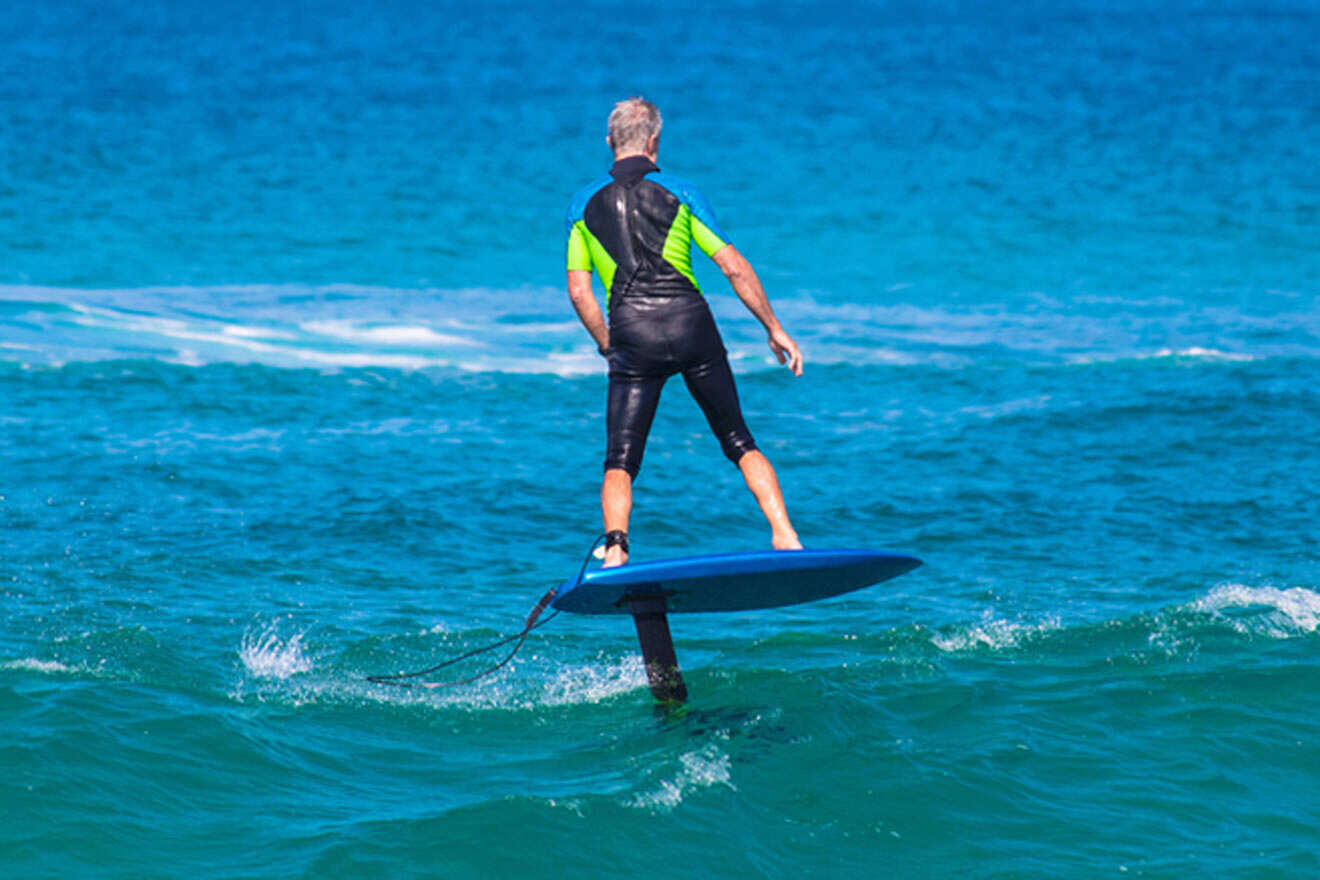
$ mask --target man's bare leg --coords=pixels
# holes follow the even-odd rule
[[[758,449],[745,453],[737,462],[748,487],[756,498],[772,529],[772,546],[778,550],[803,549],[798,536],[791,525],[775,470],[767,458]]]
[[[601,492],[601,500],[604,528],[606,532],[617,530],[627,532],[632,504],[632,479],[628,472],[620,468],[612,468],[605,471]],[[609,567],[621,565],[627,562],[628,555],[621,546],[607,548],[603,567]]]

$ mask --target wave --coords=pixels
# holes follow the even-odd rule
[[[480,372],[540,373],[571,376],[600,373],[602,363],[561,290],[549,288],[403,289],[349,285],[251,285],[93,290],[0,285],[0,358],[38,367],[85,361],[146,359],[191,366],[219,363],[257,363],[284,368],[340,369],[376,367],[404,370],[447,369]],[[834,302],[802,295],[776,299],[777,310],[804,350],[809,365],[903,366],[922,365],[955,370],[982,362],[1101,363],[1134,359],[1172,359],[1234,363],[1278,357],[1320,359],[1320,320],[1300,303],[1293,312],[1262,316],[1226,308],[1203,310],[1185,304],[1078,298],[1072,302],[1025,300],[967,306]],[[718,294],[707,297],[720,322],[734,368],[742,372],[779,369],[766,346],[763,331],[733,296]]]
[[[993,655],[1019,662],[1089,658],[1101,661],[1144,664],[1245,647],[1255,640],[1314,640],[1320,633],[1320,591],[1309,587],[1225,583],[1187,601],[1154,611],[1089,621],[1065,622],[1050,614],[1037,620],[986,613],[976,620],[933,627],[919,623],[899,624],[868,633],[840,635],[786,628],[737,652],[743,659],[722,670],[691,662],[684,673],[704,690],[735,688],[739,680],[794,669],[874,668],[873,663],[898,670],[937,672],[944,659]],[[336,647],[327,643],[314,648],[308,641],[309,626],[295,627],[286,617],[251,623],[236,645],[238,680],[230,679],[229,698],[289,704],[371,704],[439,710],[520,712],[601,704],[620,699],[649,702],[645,670],[632,642],[625,638],[605,650],[575,635],[540,640],[499,673],[468,686],[438,690],[406,689],[368,683],[367,673],[420,666],[489,641],[493,633],[485,629],[454,633],[443,627],[405,635],[353,637]],[[52,651],[0,661],[0,670],[41,675],[104,678],[149,682],[177,676],[205,689],[205,679],[192,679],[190,658],[165,651],[141,631],[117,629],[55,640]],[[686,639],[679,649],[690,658],[729,651],[729,640]],[[661,806],[685,785],[683,777],[674,777],[668,786],[657,784],[645,806]]]
[[[298,325],[306,332],[360,343],[429,348],[448,346],[464,346],[479,347],[483,344],[477,340],[450,333],[440,333],[427,326],[393,325],[363,325],[350,321],[312,321]]]
[[[1215,349],[1195,346],[1179,350],[1165,349],[1144,357],[1159,358],[1187,358],[1241,362],[1256,360],[1257,358],[1249,354],[1223,351]]]
[[[272,287],[151,288],[136,290],[75,290],[0,286],[1,358],[35,366],[58,366],[69,362],[143,359],[190,366],[218,363],[255,363],[284,368],[332,369],[378,367],[405,370],[448,369],[481,372],[519,372],[576,375],[600,371],[600,359],[584,331],[548,310],[545,291],[408,291],[337,286],[319,288]]]
[[[997,652],[1095,643],[1111,636],[1127,634],[1169,654],[1216,630],[1244,636],[1281,640],[1314,636],[1320,628],[1320,593],[1304,587],[1285,588],[1228,584],[1217,586],[1197,599],[1149,614],[1064,626],[1056,616],[1036,621],[1011,620],[987,615],[977,623],[952,625],[929,634],[929,643],[942,653]]]
[[[1041,622],[1028,623],[998,619],[988,615],[980,623],[953,627],[933,634],[929,641],[942,652],[955,653],[978,649],[1000,650],[1019,647],[1023,642],[1045,633],[1055,631],[1061,628],[1057,618],[1051,618]]]
[[[1297,635],[1315,633],[1320,627],[1320,593],[1299,587],[1284,589],[1273,587],[1254,587],[1238,584],[1228,584],[1216,588],[1190,606],[1193,610],[1210,614],[1225,620],[1237,631],[1282,639]],[[1264,612],[1254,617],[1227,616],[1229,612],[1244,609]]]
[[[1228,351],[1197,346],[1191,346],[1179,349],[1164,348],[1148,353],[1132,353],[1121,355],[1080,356],[1069,358],[1070,362],[1076,364],[1102,364],[1128,360],[1172,360],[1241,363],[1266,359],[1265,355]]]
[[[1090,622],[1067,622],[1054,615],[1035,620],[1005,618],[988,613],[975,621],[932,628],[921,624],[902,625],[867,635],[838,636],[788,630],[758,641],[749,668],[722,670],[706,686],[723,688],[725,676],[757,675],[758,658],[769,658],[772,669],[791,656],[794,668],[850,667],[873,660],[926,667],[944,657],[1002,655],[1029,662],[1033,657],[1102,656],[1106,662],[1129,661],[1140,663],[1192,655],[1210,645],[1222,645],[1222,637],[1277,640],[1314,637],[1320,629],[1320,592],[1304,587],[1283,588],[1225,583],[1190,601],[1154,611]],[[401,689],[364,682],[366,671],[425,664],[437,652],[434,635],[446,644],[439,654],[458,652],[489,640],[485,630],[466,634],[447,632],[371,639],[347,646],[339,658],[313,670],[298,636],[282,639],[268,628],[245,639],[252,655],[243,662],[253,676],[266,679],[261,698],[296,702],[349,701],[482,711],[487,710],[519,711],[596,704],[619,698],[648,700],[645,670],[631,643],[623,641],[616,652],[597,652],[592,660],[571,656],[576,639],[526,654],[497,675],[465,687],[435,691]],[[684,787],[677,776],[668,785],[658,785],[643,805],[662,806]],[[686,639],[688,649],[726,650],[726,642],[706,643]],[[713,670],[694,665],[684,669],[690,678],[709,677]]]

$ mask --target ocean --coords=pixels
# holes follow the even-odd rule
[[[1031,2],[630,4],[137,2],[15,4],[0,17],[0,877],[11,878],[524,877],[1320,877],[1320,5],[1282,2]],[[920,556],[925,566],[887,584],[813,604],[734,615],[674,615],[670,622],[692,700],[680,711],[655,707],[627,618],[557,616],[499,673],[463,688],[418,692],[369,683],[366,675],[420,667],[515,631],[542,592],[572,575],[597,532],[606,376],[563,291],[564,211],[573,192],[609,167],[604,121],[614,101],[635,93],[654,99],[666,117],[659,166],[699,184],[807,357],[801,379],[775,364],[760,329],[707,259],[695,267],[726,339],[751,432],[779,471],[792,519],[808,547],[876,547]],[[680,383],[663,398],[636,489],[633,559],[768,548],[769,530]]]

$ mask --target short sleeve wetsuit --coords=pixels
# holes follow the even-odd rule
[[[645,156],[630,156],[616,162],[608,175],[583,189],[573,198],[566,218],[568,270],[597,270],[606,289],[610,332],[606,469],[622,468],[635,478],[663,386],[669,377],[680,372],[727,456],[734,463],[756,446],[744,422],[724,344],[690,266],[693,240],[709,257],[728,244],[702,194],[690,184],[663,173]]]

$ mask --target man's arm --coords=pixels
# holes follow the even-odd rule
[[[602,354],[609,347],[609,332],[600,308],[593,294],[591,282],[592,273],[588,270],[570,269],[567,273],[567,283],[569,295],[575,309],[584,326],[593,338]]]
[[[739,298],[767,330],[769,346],[781,364],[787,363],[794,376],[801,376],[803,361],[801,353],[793,339],[785,332],[775,315],[758,277],[750,264],[733,245],[727,245],[714,253],[711,258],[725,274]]]

